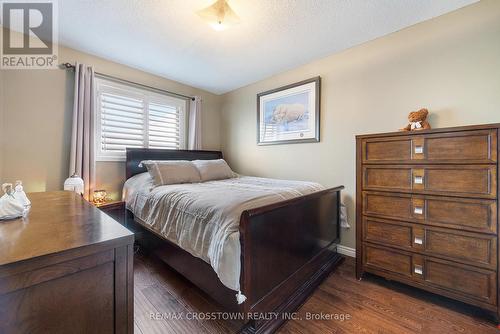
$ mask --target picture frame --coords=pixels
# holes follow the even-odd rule
[[[266,145],[287,144],[320,142],[320,110],[321,78],[318,76],[312,78],[278,88],[257,94],[257,145]]]

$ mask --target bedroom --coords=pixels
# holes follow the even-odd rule
[[[13,1],[2,1],[2,59],[0,71],[0,184],[15,184],[19,179],[32,203],[24,218],[0,220],[0,304],[3,311],[0,332],[67,332],[69,323],[73,332],[263,332],[473,332],[496,332],[498,295],[497,196],[497,131],[500,120],[500,2],[495,0],[397,1],[229,1],[221,22],[219,9],[203,11],[216,1],[71,1],[41,1],[53,10],[34,9],[52,24],[50,59],[34,70],[14,60],[29,60],[31,50],[8,54],[6,45],[20,48],[48,32],[37,30],[37,15],[29,25],[31,37],[23,40],[22,7],[9,16],[4,12]],[[203,162],[185,163],[197,180],[178,181],[183,192],[190,186],[220,185],[223,189],[210,188],[196,203],[212,203],[205,207],[189,207],[216,215],[238,207],[231,225],[233,243],[223,244],[231,251],[221,254],[165,242],[167,233],[154,229],[139,218],[139,211],[160,218],[162,206],[136,209],[123,191],[126,180],[137,175],[152,177],[139,163],[145,160],[217,160],[222,157],[228,164],[213,162],[219,180],[202,182]],[[259,179],[242,184],[246,179],[231,174],[293,182],[279,187],[282,200],[270,199],[243,208],[235,199],[259,201],[263,199],[250,191]],[[409,124],[408,113],[427,107],[431,130],[399,132]],[[65,185],[81,187],[80,178],[67,179],[75,172],[83,179],[84,199],[64,197],[74,192],[61,192]],[[174,218],[170,228],[177,231],[194,222]],[[195,149],[209,152],[162,151],[156,155],[154,148]],[[0,207],[3,217],[18,206],[8,205],[9,196]],[[340,201],[347,207],[347,225],[342,226]],[[230,272],[233,284],[224,284],[219,278]],[[327,190],[296,194],[318,185]],[[154,191],[176,188],[177,184],[156,186]],[[217,207],[217,200],[224,199],[231,207]],[[369,255],[377,256],[378,265],[365,260]],[[67,271],[63,260],[80,268]],[[58,284],[67,284],[72,288],[64,294]],[[211,259],[229,254],[229,262]],[[205,244],[188,236],[183,242]],[[228,192],[230,187],[242,187],[240,193]],[[228,320],[224,318],[242,314],[244,319]],[[134,148],[127,159],[124,147]],[[370,230],[378,240],[366,239]],[[239,252],[252,255],[239,260]],[[306,96],[294,94],[303,87]],[[446,254],[438,245],[447,243]],[[214,262],[227,269],[215,270]],[[292,106],[283,112],[279,104]],[[242,278],[253,269],[256,275]],[[163,117],[173,107],[177,112]]]

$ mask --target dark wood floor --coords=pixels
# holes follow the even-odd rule
[[[278,333],[427,333],[483,333],[500,333],[489,315],[475,308],[409,287],[372,276],[367,277],[361,281],[355,280],[353,259],[349,258],[333,273],[332,273],[312,296],[300,309],[297,316],[303,320],[291,320],[280,329]],[[199,290],[159,260],[138,254],[135,259],[135,332],[144,334],[155,333],[236,333],[240,327],[239,322],[227,320],[207,320],[207,317],[218,318],[216,312],[224,311]],[[338,318],[327,320],[307,320],[311,315]],[[342,321],[342,316],[351,318]],[[191,319],[199,314],[199,319]],[[152,314],[157,319],[151,319]]]

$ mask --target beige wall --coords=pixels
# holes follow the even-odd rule
[[[420,24],[329,57],[311,63],[229,93],[223,96],[223,152],[233,168],[243,174],[316,181],[328,186],[345,185],[344,200],[348,206],[352,229],[342,231],[342,245],[355,247],[354,207],[355,185],[355,134],[393,131],[405,125],[407,113],[421,107],[428,107],[432,114],[430,121],[433,127],[439,127],[495,122],[500,122],[500,1],[484,0],[477,4]],[[271,89],[318,75],[322,76],[321,127],[321,142],[312,144],[256,146],[256,94]]]
[[[73,95],[73,72],[61,70],[2,70],[0,74],[0,81],[4,86],[4,95],[1,100],[4,107],[3,128],[0,134],[5,140],[5,144],[0,146],[0,182],[12,181],[22,179],[28,191],[41,191],[62,189],[63,182],[68,175]],[[220,149],[219,127],[220,123],[219,96],[125,66],[64,47],[59,47],[59,62],[79,62],[93,65],[96,71],[133,81],[187,95],[200,95],[203,99],[203,146],[207,149]],[[125,172],[123,162],[98,162],[96,170],[96,179],[97,187],[107,189],[113,198],[119,198]]]
[[[2,176],[3,156],[3,132],[4,134],[3,125],[3,117],[4,103],[3,88],[4,84],[3,75],[3,71],[0,71],[0,184],[2,181]]]

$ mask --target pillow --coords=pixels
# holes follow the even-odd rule
[[[201,181],[200,174],[194,164],[190,161],[162,161],[149,160],[141,162],[141,165],[145,166],[152,178],[154,186],[187,183],[196,183]]]
[[[236,176],[233,172],[228,165],[225,160],[221,159],[215,160],[194,160],[193,163],[196,167],[199,172],[202,182],[214,180],[218,180],[232,178]]]

